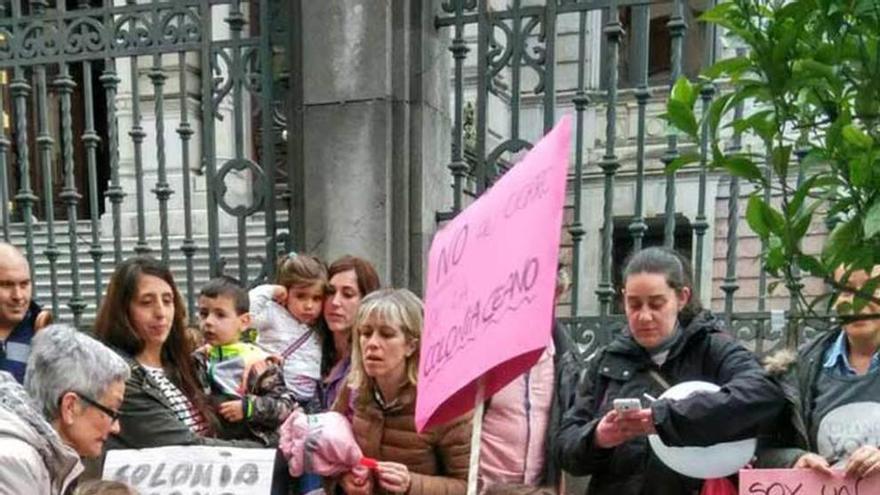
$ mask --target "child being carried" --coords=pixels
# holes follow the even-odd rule
[[[198,298],[198,310],[199,322],[206,344],[195,352],[194,356],[201,380],[208,391],[209,400],[215,405],[222,422],[220,430],[221,437],[232,439],[255,439],[271,446],[277,445],[278,439],[277,429],[295,408],[295,401],[285,384],[279,360],[254,344],[241,342],[241,333],[248,328],[251,322],[248,292],[234,278],[223,276],[211,280],[202,289]]]
[[[280,356],[283,361],[283,369],[285,382],[297,401],[308,409],[313,402],[321,376],[322,349],[320,340],[315,328],[321,318],[323,301],[327,292],[327,270],[323,262],[313,256],[291,253],[279,260],[276,276],[276,285],[262,285],[250,290],[250,309],[254,326],[258,331],[258,343],[267,350]]]

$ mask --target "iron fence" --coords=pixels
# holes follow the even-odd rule
[[[562,112],[574,112],[575,124],[568,210],[563,249],[574,275],[566,322],[586,353],[607,341],[623,322],[614,304],[619,293],[615,285],[621,246],[637,251],[652,242],[675,248],[686,246],[695,262],[695,289],[722,314],[730,332],[761,354],[780,346],[779,315],[784,323],[787,313],[769,310],[788,309],[789,295],[772,296],[767,275],[759,264],[760,249],[753,235],[741,225],[740,197],[751,192],[736,179],[708,169],[708,134],[699,142],[682,142],[674,130],[666,128],[652,136],[649,128],[660,120],[648,116],[663,104],[677,77],[684,75],[696,80],[699,70],[715,61],[721,49],[742,55],[743,49],[717,33],[714,26],[696,22],[700,13],[716,5],[714,0],[550,0],[542,1],[442,0],[435,25],[449,33],[453,72],[451,160],[448,165],[454,190],[453,210],[437,213],[440,220],[451,218],[498,176],[553,125]],[[698,169],[664,175],[663,168],[681,155],[684,148],[702,156]],[[724,82],[701,80],[698,105],[706,112]],[[601,215],[585,216],[585,191],[591,189],[602,196]],[[746,280],[741,275],[744,249],[759,250],[749,256],[756,266]],[[830,322],[822,318],[800,323],[806,335],[828,326]],[[662,191],[664,204],[648,219],[646,203],[649,198],[656,204],[657,191]],[[729,134],[723,146],[737,149],[744,146],[739,135]],[[686,216],[682,214],[684,200],[695,204]],[[592,249],[600,253],[585,264],[585,257]],[[734,118],[741,118],[745,110],[740,102]],[[725,194],[728,198],[723,210],[717,206]],[[622,210],[626,210],[626,225],[620,225]],[[744,283],[752,294],[738,293]],[[712,255],[719,247],[727,250],[718,257]],[[695,186],[684,189],[683,182],[690,180]],[[588,294],[584,287],[588,282],[595,290]]]
[[[290,70],[286,66],[287,20],[292,2],[227,0],[119,1],[108,0],[0,1],[0,72],[4,88],[0,93],[0,122],[12,122],[0,127],[0,214],[4,240],[22,241],[35,279],[38,271],[48,271],[48,295],[54,314],[62,314],[64,298],[76,326],[99,303],[108,271],[129,254],[153,254],[179,271],[192,315],[196,278],[220,274],[228,257],[237,261],[237,275],[247,284],[271,277],[277,249],[290,249],[293,215],[282,225],[275,211],[289,211],[291,185],[281,133]],[[194,260],[200,256],[209,267],[208,273],[198,273]],[[86,253],[81,252],[82,236],[89,238]],[[91,284],[82,276],[91,271]]]

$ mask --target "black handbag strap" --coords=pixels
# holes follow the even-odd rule
[[[664,391],[667,390],[671,387],[668,381],[656,370],[650,369],[648,372],[650,377],[661,387]]]

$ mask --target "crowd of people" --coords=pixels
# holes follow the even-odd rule
[[[0,493],[79,494],[136,493],[123,483],[99,480],[101,460],[109,450],[173,446],[278,447],[280,428],[292,414],[338,414],[346,418],[363,457],[376,460],[368,469],[358,465],[329,477],[307,472],[293,483],[291,493],[359,494],[464,494],[467,488],[473,419],[470,413],[421,433],[416,430],[415,416],[423,310],[421,299],[407,289],[382,288],[375,268],[367,260],[347,255],[327,265],[315,256],[291,253],[280,258],[274,283],[247,289],[230,276],[213,278],[198,292],[197,329],[189,328],[184,302],[168,267],[150,257],[133,257],[116,266],[90,332],[51,322],[51,315],[32,300],[32,280],[26,259],[13,245],[0,246]],[[852,316],[799,351],[773,356],[763,363],[725,332],[720,321],[698,305],[687,260],[672,250],[650,247],[631,255],[624,269],[622,292],[627,325],[609,344],[584,360],[563,328],[553,323],[552,338],[534,367],[488,399],[483,413],[478,476],[481,493],[564,493],[564,473],[590,476],[590,495],[698,495],[705,482],[674,471],[653,453],[647,437],[655,434],[668,446],[702,446],[757,437],[756,467],[796,467],[860,478],[876,475],[880,468],[880,439],[873,433],[880,425],[880,320]],[[862,314],[880,313],[880,303],[860,290],[880,273],[841,267],[835,275],[841,288],[838,307],[851,313],[853,294],[870,302],[858,305]],[[694,380],[714,383],[720,390],[673,400],[660,397],[673,385]],[[559,270],[557,296],[567,291],[567,273]],[[641,406],[623,410],[616,399],[635,399]],[[854,434],[853,422],[868,426]]]

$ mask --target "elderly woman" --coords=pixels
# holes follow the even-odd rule
[[[184,304],[170,271],[164,264],[150,257],[133,257],[118,265],[112,276],[94,325],[96,335],[120,354],[131,370],[121,410],[121,428],[107,442],[107,448],[143,448],[173,445],[233,445],[255,447],[260,445],[249,441],[226,441],[214,438],[215,415],[207,406],[206,396],[199,386],[192,358],[193,344],[186,334]]]
[[[351,473],[342,476],[340,483],[347,494],[404,493],[413,495],[465,493],[470,445],[471,421],[468,415],[424,433],[417,433],[414,419],[420,340],[423,322],[423,309],[421,301],[407,289],[385,289],[373,293],[364,298],[355,318],[352,354],[352,367],[347,384],[339,394],[334,409],[351,417],[355,437],[365,456],[379,460],[375,475],[364,477]]]
[[[880,311],[880,290],[866,294],[861,292],[871,279],[880,276],[880,266],[875,266],[870,274],[865,270],[850,270],[840,267],[835,271],[835,278],[843,289],[837,298],[835,304],[845,323],[838,329],[823,334],[803,347],[797,355],[784,351],[768,359],[768,369],[781,377],[788,404],[771,445],[760,451],[757,465],[768,468],[807,468],[828,474],[834,469],[843,469],[846,475],[856,479],[878,475],[880,471],[880,451],[877,434],[880,429],[880,319],[876,318]],[[860,315],[851,315],[855,296],[863,300]]]
[[[673,251],[662,248],[648,248],[633,255],[624,269],[624,300],[628,327],[591,359],[573,405],[564,417],[558,435],[557,453],[565,470],[576,475],[592,475],[589,491],[590,495],[686,495],[700,492],[702,481],[684,476],[665,466],[648,447],[647,435],[657,433],[665,444],[703,446],[755,436],[760,425],[778,415],[783,403],[781,390],[767,376],[753,355],[721,330],[719,321],[700,308],[693,291],[688,263]],[[722,387],[717,393],[701,393],[676,401],[662,399],[651,402],[642,409],[620,415],[612,406],[617,398],[641,399],[647,394],[658,398],[670,385],[694,380],[711,382]]]
[[[364,259],[352,256],[343,256],[332,263],[328,270],[330,292],[324,300],[323,309],[324,325],[323,330],[322,382],[319,389],[320,405],[322,410],[327,410],[334,402],[344,379],[348,374],[351,364],[351,336],[353,323],[362,298],[380,287],[379,277],[373,265]]]
[[[0,373],[0,493],[20,494],[31,493],[61,495],[83,470],[80,457],[95,457],[101,454],[103,445],[108,436],[119,431],[119,408],[122,402],[129,368],[121,358],[102,344],[69,326],[53,325],[38,332],[34,338],[25,379],[26,392],[9,374]]]

